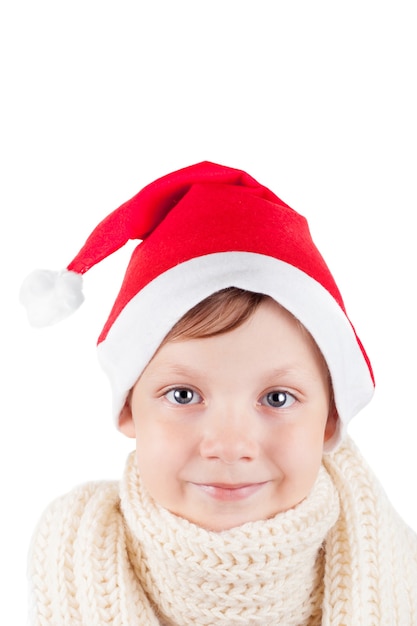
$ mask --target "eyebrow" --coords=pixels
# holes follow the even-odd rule
[[[199,369],[192,366],[186,366],[176,363],[168,363],[166,364],[160,365],[156,368],[155,372],[151,372],[151,377],[157,376],[162,374],[163,375],[175,376],[187,378],[188,377],[196,377],[207,376],[207,372]]]
[[[209,372],[190,365],[186,365],[169,362],[161,366],[161,364],[155,371],[151,373],[151,377],[164,376],[174,376],[180,378],[208,378]],[[268,371],[264,371],[260,374],[260,378],[273,381],[277,379],[283,379],[294,376],[298,377],[300,375],[307,376],[311,379],[315,379],[315,376],[312,376],[311,372],[298,363],[291,363],[284,367],[280,367],[274,368]]]
[[[299,363],[295,363],[281,368],[274,368],[267,374],[278,378],[287,376],[298,375],[298,373],[302,373],[304,375],[311,375],[311,370],[302,366],[304,365]]]

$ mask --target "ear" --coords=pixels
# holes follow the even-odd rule
[[[136,430],[132,414],[131,406],[129,400],[127,400],[120,414],[119,418],[118,427],[120,431],[126,436],[130,438],[136,438]]]
[[[335,434],[339,417],[338,416],[336,407],[334,402],[332,401],[329,409],[329,413],[325,429],[324,438],[324,442],[329,441],[333,436]]]

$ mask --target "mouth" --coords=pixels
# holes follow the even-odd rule
[[[243,500],[253,495],[262,489],[266,485],[268,481],[264,481],[266,482],[237,484],[217,483],[204,484],[200,483],[191,483],[204,493],[216,500],[227,501],[234,501]]]

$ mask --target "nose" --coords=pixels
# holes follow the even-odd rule
[[[203,458],[219,460],[227,464],[231,464],[241,461],[250,461],[255,459],[259,453],[259,435],[257,427],[252,417],[240,411],[233,410],[222,410],[208,416],[202,436],[200,444],[200,453]]]

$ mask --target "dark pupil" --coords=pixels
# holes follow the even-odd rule
[[[193,394],[191,390],[187,389],[176,389],[174,393],[175,400],[179,403],[185,404],[191,401],[192,400]]]
[[[286,393],[284,392],[272,392],[268,394],[268,401],[270,405],[275,407],[279,407],[285,404],[286,400]]]

